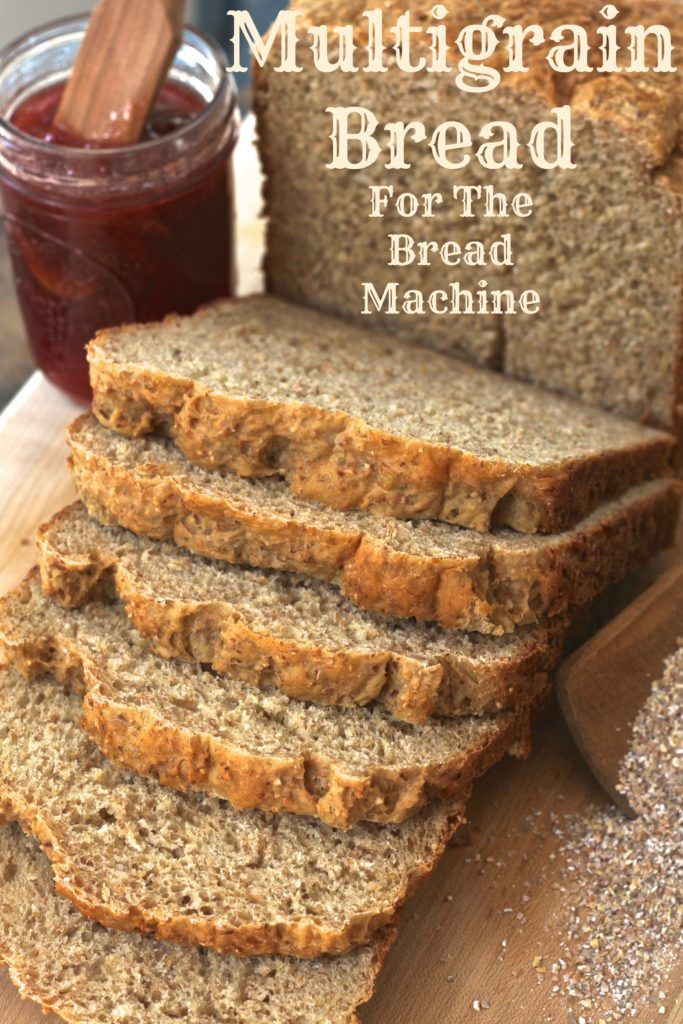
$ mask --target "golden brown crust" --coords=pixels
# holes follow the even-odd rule
[[[226,799],[239,810],[255,809],[315,816],[333,827],[348,828],[360,821],[401,823],[434,797],[465,800],[474,779],[521,742],[527,732],[532,708],[548,688],[548,673],[540,673],[528,681],[526,692],[513,710],[502,714],[480,742],[453,755],[449,761],[402,768],[377,765],[352,773],[323,750],[304,755],[260,755],[232,744],[228,738],[197,732],[165,718],[152,706],[120,698],[115,677],[85,643],[46,627],[41,635],[20,636],[0,627],[0,646],[7,659],[28,679],[48,672],[69,688],[84,693],[82,726],[109,759],[141,775],[154,776],[164,785],[183,791],[196,790]],[[34,569],[17,593],[0,600],[0,613],[7,602],[20,600],[38,574]]]
[[[22,958],[14,955],[9,943],[0,930],[0,964],[5,964],[11,979],[22,999],[30,1000],[42,1008],[45,1013],[55,1012],[68,1024],[84,1024],[83,1008],[78,1002],[79,991],[64,993],[50,992],[49,999],[41,989],[40,983],[34,971],[28,969]],[[364,968],[364,987],[357,990],[357,1006],[362,1006],[371,999],[376,988],[377,978],[397,934],[396,924],[386,926],[372,938],[372,957],[369,967]],[[352,1015],[337,1024],[361,1024],[357,1009]],[[98,952],[93,943],[93,956]],[[79,1007],[74,1012],[74,1005]],[[70,996],[76,997],[69,1001]]]
[[[17,821],[25,832],[36,838],[52,863],[57,891],[72,902],[84,915],[109,928],[154,935],[158,939],[211,948],[218,952],[240,956],[283,955],[309,959],[324,955],[341,955],[360,945],[367,945],[378,931],[394,924],[401,906],[426,880],[436,867],[447,844],[463,820],[461,807],[455,808],[435,841],[429,857],[412,876],[399,902],[383,909],[353,914],[343,928],[324,926],[311,919],[296,921],[278,921],[266,924],[219,925],[197,915],[165,915],[157,908],[118,902],[112,893],[106,900],[95,899],[85,883],[79,880],[78,862],[72,862],[68,847],[68,838],[63,839],[45,814],[33,803],[29,803],[4,780],[0,784],[0,821]]]
[[[139,471],[128,469],[93,451],[79,434],[88,417],[82,417],[68,430],[72,475],[78,491],[90,513],[106,524],[123,526],[138,534],[175,543],[196,553],[227,562],[291,570],[333,582],[361,608],[401,618],[435,621],[444,627],[499,633],[566,611],[575,605],[586,603],[632,568],[672,542],[679,512],[680,492],[675,482],[596,528],[563,537],[544,554],[491,553],[487,566],[462,557],[439,555],[428,557],[399,550],[351,525],[345,530],[270,516],[267,510],[228,502],[179,477],[172,477],[151,460]]]
[[[66,608],[117,595],[137,629],[152,641],[155,651],[165,658],[208,664],[216,671],[229,675],[234,672],[255,685],[275,685],[290,697],[346,707],[381,700],[397,719],[420,725],[433,715],[452,716],[479,714],[502,710],[515,704],[537,674],[551,671],[560,657],[567,629],[564,619],[556,620],[514,658],[504,662],[483,659],[461,662],[455,652],[429,664],[396,650],[344,650],[252,629],[240,613],[239,602],[170,599],[151,590],[140,590],[139,579],[113,551],[93,550],[70,557],[51,541],[62,523],[68,525],[72,508],[65,508],[37,531],[42,589]]]
[[[117,329],[101,331],[88,347],[94,412],[102,424],[132,438],[155,432],[169,435],[188,459],[206,469],[226,470],[242,476],[283,476],[294,495],[344,510],[357,508],[388,517],[437,519],[482,531],[503,525],[522,532],[559,532],[575,525],[605,500],[641,482],[666,473],[674,440],[664,435],[648,437],[628,450],[608,450],[546,468],[508,463],[502,459],[485,459],[439,444],[382,431],[345,412],[327,410],[302,403],[239,399],[211,390],[187,378],[110,361],[105,350],[109,337],[116,339]],[[125,327],[127,338],[149,330],[143,325]],[[213,315],[210,305],[195,315],[194,320]]]
[[[526,744],[519,745],[519,736],[527,733],[530,714],[528,701],[507,717],[484,744],[445,763],[406,770],[378,768],[364,776],[350,775],[323,753],[304,758],[263,758],[236,750],[229,745],[161,722],[152,712],[115,702],[115,694],[91,685],[84,700],[83,726],[109,759],[138,773],[158,778],[161,783],[183,791],[196,790],[225,798],[239,810],[253,809],[315,816],[333,827],[348,828],[361,821],[401,823],[434,798],[465,800],[474,780],[511,751],[526,753]],[[546,674],[535,679],[535,694],[548,687]]]
[[[57,892],[68,899],[86,916],[107,927],[123,931],[150,934],[161,940],[210,948],[222,953],[248,957],[275,954],[309,959],[325,955],[341,955],[360,945],[367,945],[378,931],[386,927],[392,928],[402,905],[426,880],[436,867],[447,844],[463,819],[455,813],[434,846],[433,855],[413,878],[400,903],[379,911],[355,914],[342,930],[324,927],[312,920],[297,922],[276,922],[262,925],[243,923],[238,926],[219,926],[198,916],[162,916],[156,908],[115,903],[113,896],[109,902],[97,901],[84,885],[79,884],[78,865],[72,863],[67,847],[49,821],[34,805],[30,805],[4,785],[0,797],[0,815],[4,821],[17,821],[26,832],[36,838],[52,863]]]
[[[364,1006],[373,996],[376,990],[378,978],[390,949],[396,939],[398,931],[398,921],[400,917],[400,909],[395,916],[394,921],[383,929],[378,940],[377,934],[374,939],[375,947],[372,963],[373,972],[366,985],[358,1000],[358,1008]],[[348,1024],[362,1024],[359,1014],[359,1010],[356,1010]],[[428,876],[419,884],[424,885]]]

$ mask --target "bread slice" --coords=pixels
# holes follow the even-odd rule
[[[105,926],[154,934],[160,938],[246,956],[276,953],[306,958],[341,953],[368,942],[377,931],[394,920],[398,907],[434,867],[461,818],[461,808],[440,801],[400,826],[359,825],[348,831],[335,830],[311,818],[236,810],[215,797],[181,793],[112,765],[79,727],[82,701],[48,676],[28,682],[14,669],[0,669],[0,817],[17,821],[37,838],[51,860],[58,890],[87,915]]]
[[[235,674],[254,685],[279,687],[287,696],[330,705],[365,705],[379,699],[396,718],[419,725],[433,715],[455,716],[496,711],[516,704],[538,674],[552,670],[559,659],[568,626],[561,617],[550,626],[522,627],[518,632],[497,638],[443,631],[437,626],[404,622],[361,611],[324,582],[287,573],[234,567],[192,555],[172,544],[147,540],[121,528],[101,526],[79,502],[57,514],[37,532],[42,589],[65,607],[78,607],[88,602],[119,597],[133,623],[163,657],[205,663],[222,674]]]
[[[338,957],[308,960],[280,957],[238,958],[103,928],[79,913],[68,900],[56,893],[49,862],[35,841],[23,835],[15,825],[4,825],[0,831],[0,955],[21,995],[56,1013],[69,1024],[177,1024],[178,1019],[188,1024],[293,1024],[293,1006],[305,1024],[358,1024],[357,1008],[371,997],[375,980],[394,934],[390,928],[367,945]]]
[[[419,348],[265,296],[237,300],[219,301],[191,317],[171,317],[160,323],[103,330],[88,347],[94,411],[102,423],[132,437],[158,430],[171,436],[189,459],[205,468],[231,471],[243,476],[284,477],[294,494],[339,509],[362,509],[391,517],[437,519],[483,531],[497,525],[526,532],[563,530],[574,525],[605,500],[642,481],[665,473],[673,442],[671,438],[552,394]]]
[[[433,797],[467,799],[473,778],[501,758],[508,748],[525,748],[530,709],[548,685],[547,673],[531,678],[517,708],[494,715],[433,719],[418,727],[395,721],[379,703],[363,708],[330,708],[294,700],[275,688],[258,689],[236,677],[221,677],[197,667],[160,658],[134,628],[119,604],[90,606],[67,611],[43,596],[35,570],[21,586],[0,601],[0,652],[28,678],[50,672],[60,681],[84,693],[83,725],[101,749],[116,762],[182,790],[193,789],[228,799],[235,807],[313,815],[333,826],[346,828],[360,820],[400,823]]]
[[[505,33],[513,25],[542,25],[546,46],[524,45],[525,74],[505,74],[498,88],[470,93],[454,86],[455,74],[405,75],[392,59],[386,72],[319,73],[313,65],[308,27],[351,25],[358,48],[355,61],[362,67],[368,28],[366,2],[346,0],[342,19],[336,0],[292,0],[297,19],[299,74],[280,74],[277,69],[277,44],[263,68],[255,67],[253,87],[268,218],[266,265],[267,288],[277,295],[356,319],[364,327],[379,326],[566,392],[630,416],[680,429],[683,425],[683,159],[680,148],[683,77],[680,73],[602,73],[598,32],[614,33],[618,64],[628,67],[632,56],[627,28],[657,23],[670,29],[680,50],[683,30],[679,0],[644,0],[604,7],[589,0],[559,3],[550,0],[500,1],[494,9],[508,24],[495,32],[500,46],[485,58],[488,68],[501,68],[508,62]],[[425,126],[428,140],[437,126],[454,118],[466,124],[474,144],[456,155],[473,159],[460,171],[438,166],[426,143],[407,143],[408,171],[387,169],[386,123],[417,121]],[[383,155],[367,169],[330,169],[331,108],[347,108],[350,102],[368,109],[380,123],[375,133]],[[433,32],[454,42],[464,27],[482,23],[480,0],[456,0],[436,8],[430,0],[410,2],[411,61],[433,60]],[[539,170],[524,150],[533,125],[556,118],[556,107],[570,107],[576,169]],[[490,171],[475,158],[483,125],[505,121],[519,129],[522,168]],[[585,28],[591,46],[592,70],[578,74],[556,73],[547,62],[551,32],[568,41],[567,22]],[[446,242],[464,247],[477,239],[487,249],[510,233],[513,262],[446,265],[437,252]],[[390,265],[390,235],[409,235],[433,248],[428,264]],[[529,288],[541,294],[540,309],[534,315],[498,313],[490,300],[494,289],[511,290],[517,299]],[[456,283],[475,299],[485,281],[489,305],[473,314],[444,312],[443,295]],[[441,195],[432,217],[402,217],[395,201],[407,188],[420,199],[423,191]],[[364,312],[364,283],[371,281],[379,295],[396,282],[397,309]],[[402,8],[382,7],[382,38],[388,59],[396,42],[392,32]],[[371,187],[394,188],[382,217],[369,217]],[[532,216],[515,217],[509,207],[516,193],[528,193],[534,201]],[[469,216],[463,216],[462,193],[454,200],[454,187],[482,189]],[[401,305],[410,288],[425,298],[422,312]],[[656,35],[645,39],[648,66],[657,67]],[[507,198],[507,208],[496,199],[486,207],[485,189]],[[453,44],[448,59],[456,67],[460,56]],[[351,141],[351,158],[356,161],[361,146]],[[426,299],[437,291],[431,309]]]
[[[68,428],[72,474],[77,490],[91,514],[107,525],[120,525],[140,535],[175,543],[201,555],[232,563],[296,571],[334,583],[359,607],[402,618],[438,621],[442,626],[500,634],[589,602],[609,584],[623,577],[631,568],[672,543],[680,507],[680,484],[672,480],[654,481],[636,488],[600,509],[574,529],[556,537],[526,536],[506,530],[487,536],[441,523],[390,520],[359,512],[342,513],[295,497],[277,480],[254,481],[210,472],[190,464],[169,441],[155,438],[130,439],[109,431],[86,415]]]

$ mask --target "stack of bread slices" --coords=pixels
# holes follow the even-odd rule
[[[433,868],[461,820],[474,779],[504,755],[528,751],[530,721],[543,704],[575,610],[672,541],[679,510],[679,486],[669,472],[671,437],[536,388],[272,298],[259,296],[214,304],[192,317],[105,331],[89,347],[94,412],[68,428],[71,472],[81,501],[57,514],[38,531],[39,566],[0,606],[0,742],[0,953],[24,993],[73,1023],[350,1024],[367,998],[394,933],[398,909]]]

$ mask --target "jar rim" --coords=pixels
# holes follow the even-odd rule
[[[76,147],[41,140],[17,128],[10,119],[0,114],[0,143],[5,139],[11,139],[37,154],[48,153],[54,157],[60,154],[65,158],[71,157],[85,164],[90,158],[93,162],[104,158],[120,158],[135,154],[140,156],[173,144],[200,128],[206,121],[211,119],[216,109],[227,102],[231,112],[237,107],[237,89],[234,77],[227,69],[227,56],[222,46],[215,38],[193,26],[185,25],[182,31],[182,42],[192,44],[196,39],[205,47],[221,71],[219,86],[212,98],[192,120],[163,136],[123,146],[111,146],[95,148]],[[17,59],[33,40],[36,44],[45,33],[54,33],[58,39],[57,30],[72,31],[87,27],[88,15],[83,14],[50,21],[16,38],[0,51],[0,70],[13,58]]]

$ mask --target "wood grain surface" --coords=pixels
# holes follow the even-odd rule
[[[581,813],[606,804],[606,799],[577,752],[556,707],[535,728],[535,749],[526,763],[508,759],[478,783],[468,811],[470,822],[454,847],[448,850],[430,882],[405,910],[397,942],[380,977],[377,993],[362,1013],[363,1024],[562,1024],[573,1020],[564,1001],[552,992],[551,964],[561,953],[559,944],[566,928],[567,898],[557,887],[565,884],[560,843],[551,826],[551,816]],[[78,409],[37,375],[0,418],[0,593],[16,583],[34,561],[33,537],[36,526],[74,496],[65,466],[64,427]],[[0,970],[0,1024],[57,1024],[58,1018],[20,1000],[4,972]],[[614,592],[597,612],[600,623],[672,563],[672,554],[653,562],[646,572]],[[241,231],[243,291],[258,286],[260,228],[250,219]],[[683,1024],[683,1005],[668,1001],[666,1015],[640,1015],[637,1024]],[[257,201],[257,185],[250,201]]]
[[[625,795],[618,790],[620,767],[632,743],[633,724],[651,691],[653,681],[660,675],[663,660],[677,650],[683,634],[683,562],[668,572],[562,665],[557,680],[557,692],[560,705],[575,742],[596,777],[612,800],[631,817],[636,817]]]

